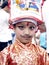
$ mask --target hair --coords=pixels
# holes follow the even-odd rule
[[[16,24],[13,24],[13,27],[16,28]]]
[[[2,5],[1,4],[1,8],[6,8],[4,7],[8,6],[8,1],[4,1]]]

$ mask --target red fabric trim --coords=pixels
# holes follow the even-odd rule
[[[29,18],[34,20],[38,22],[37,23],[41,24],[42,22],[43,21],[38,19],[38,18],[31,16],[24,16],[16,18],[15,18],[12,20],[10,21],[14,22],[20,20],[24,18],[24,19],[27,18],[25,19]]]

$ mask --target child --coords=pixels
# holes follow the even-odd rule
[[[32,44],[32,39],[38,29],[38,26],[37,25],[42,23],[42,19],[41,21],[39,17],[37,17],[38,15],[36,11],[35,10],[29,11],[31,10],[22,10],[24,9],[20,10],[19,7],[16,11],[19,13],[14,14],[16,15],[15,17],[17,18],[13,19],[12,18],[14,17],[11,17],[12,21],[12,24],[16,35],[14,43],[10,46],[5,48],[4,50],[0,52],[0,65],[49,65],[49,60],[48,55],[44,49],[35,44]],[[18,16],[17,14],[18,14],[20,15]],[[36,13],[37,16],[35,16]],[[19,8],[19,11],[18,10]]]

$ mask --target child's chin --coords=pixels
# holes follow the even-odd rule
[[[21,43],[25,44],[29,43],[29,41],[24,41]]]

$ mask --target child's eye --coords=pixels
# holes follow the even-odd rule
[[[24,28],[24,26],[18,26],[19,29],[23,30]]]
[[[31,30],[35,29],[35,26],[30,26],[29,29]]]

